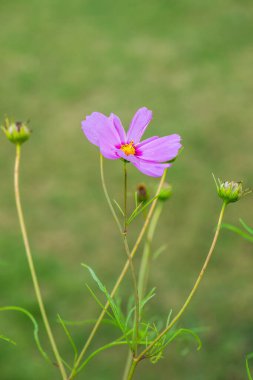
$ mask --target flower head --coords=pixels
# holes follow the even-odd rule
[[[82,123],[82,130],[89,141],[100,148],[101,155],[109,159],[123,159],[132,163],[138,170],[147,175],[155,177],[161,177],[165,169],[171,166],[170,161],[176,157],[181,147],[180,136],[176,134],[163,137],[156,136],[140,141],[152,117],[152,112],[145,107],[138,109],[132,120],[128,132],[126,133],[118,116],[112,114],[108,117],[98,112],[95,112],[88,116]]]
[[[237,182],[235,181],[228,181],[222,182],[219,178],[216,182],[215,176],[214,178],[218,194],[221,199],[228,204],[228,203],[232,203],[237,201],[243,196],[251,192],[251,190],[249,189],[243,189],[242,181]]]
[[[5,134],[9,141],[10,141],[15,144],[21,144],[25,142],[25,141],[29,139],[31,133],[27,125],[22,122],[10,122],[8,118],[6,118],[4,122],[4,124],[1,128]]]

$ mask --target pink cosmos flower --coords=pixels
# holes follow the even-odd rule
[[[99,112],[95,112],[88,116],[82,123],[82,130],[89,141],[100,148],[101,154],[105,157],[113,160],[122,158],[130,162],[140,171],[148,176],[157,177],[161,177],[165,169],[172,165],[167,162],[172,160],[176,157],[181,146],[180,141],[180,135],[174,134],[163,137],[156,136],[140,141],[152,117],[152,112],[145,107],[138,109],[132,120],[128,132],[126,133],[118,116],[112,114],[108,117]]]

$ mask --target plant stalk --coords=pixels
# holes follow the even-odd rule
[[[76,364],[70,376],[69,380],[71,380],[75,377],[77,369],[82,359],[90,345],[104,317],[109,306],[110,306],[108,301],[105,305],[103,310],[97,320],[76,362]],[[149,224],[151,218],[155,209],[157,202],[157,198],[155,198],[149,210],[147,217],[139,234],[133,248],[130,253],[131,259],[135,256],[140,244]],[[100,154],[100,165],[102,186],[110,209],[115,220],[117,225],[121,232],[120,223],[112,205],[109,197],[104,178],[103,167],[103,158]],[[116,293],[128,270],[129,266],[129,260],[127,260],[114,286],[110,295],[113,298]],[[161,177],[156,193],[157,196],[159,194],[164,183],[167,171],[166,169]]]
[[[204,263],[199,274],[195,283],[188,297],[182,307],[178,313],[169,324],[157,337],[145,350],[143,350],[135,360],[136,364],[131,366],[127,380],[132,380],[133,376],[136,366],[141,360],[145,358],[148,353],[161,338],[173,327],[182,315],[190,303],[200,283],[208,265],[215,247],[217,242],[218,237],[219,235],[224,214],[227,203],[223,202],[216,229],[214,237],[210,248]]]
[[[67,376],[65,369],[62,363],[54,337],[48,320],[42,297],[41,292],[36,273],[29,242],[25,223],[21,204],[19,186],[19,172],[20,162],[21,148],[20,144],[16,144],[16,156],[14,172],[14,186],[16,206],[20,225],[22,235],[24,244],[29,267],[35,292],[35,293],[42,317],[47,333],[57,364],[60,371],[63,379],[66,380]]]
[[[134,292],[135,306],[135,314],[134,325],[135,325],[133,333],[133,354],[135,355],[137,354],[138,342],[139,317],[139,301],[138,288],[136,276],[132,258],[131,255],[127,239],[127,168],[126,166],[127,164],[125,160],[123,164],[124,170],[124,227],[123,234],[124,244],[128,259],[132,278]]]

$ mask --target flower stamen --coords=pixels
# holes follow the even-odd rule
[[[136,151],[134,146],[134,142],[132,141],[129,143],[121,145],[120,150],[122,150],[125,154],[125,155],[129,156],[130,155],[135,155]]]

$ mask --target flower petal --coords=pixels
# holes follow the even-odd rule
[[[171,166],[171,164],[163,164],[151,162],[139,159],[138,161],[132,164],[135,166],[136,166],[136,168],[144,174],[149,176],[156,177],[161,177],[163,174],[165,169]]]
[[[137,111],[132,120],[127,134],[127,140],[128,142],[133,141],[136,145],[140,140],[147,126],[151,120],[152,118],[152,111],[148,110],[146,107],[142,107]]]
[[[87,138],[91,143],[100,147],[100,151],[106,158],[113,159],[117,159],[118,157],[116,153],[116,146],[121,144],[121,139],[119,135],[118,131],[115,127],[113,121],[108,117],[98,112],[95,112],[90,115],[86,117],[86,118],[82,123],[82,129],[84,133]]]
[[[120,142],[124,144],[125,142],[126,144],[126,134],[121,122],[120,118],[116,115],[112,113],[110,115],[110,119],[111,119],[113,123],[115,128],[117,131],[121,141]]]
[[[148,161],[143,160],[140,158],[136,156],[132,155],[127,156],[124,152],[119,149],[117,151],[118,156],[130,162],[140,171],[144,174],[150,176],[154,177],[158,177],[162,176],[165,169],[171,166],[171,164],[166,164]]]
[[[139,157],[144,160],[151,161],[160,162],[164,162],[169,161],[177,156],[179,150],[182,146],[180,142],[181,139],[179,135],[175,134],[163,137],[152,140],[148,139],[141,142],[143,143],[137,145],[136,147]]]
[[[147,139],[146,139],[141,142],[137,144],[136,145],[137,148],[139,148],[148,143],[159,138],[159,136],[155,136],[151,137]]]

